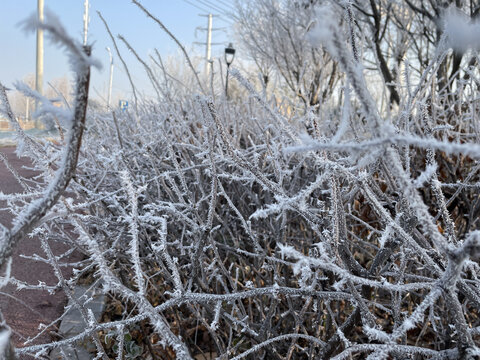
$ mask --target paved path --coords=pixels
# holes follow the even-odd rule
[[[13,285],[8,285],[0,290],[0,308],[7,322],[14,332],[14,341],[17,346],[22,346],[24,341],[38,333],[39,323],[49,324],[61,315],[66,304],[66,297],[61,291],[51,296],[47,291],[27,290],[17,291]],[[50,265],[22,258],[19,254],[30,255],[37,254],[44,257],[45,255],[41,248],[38,239],[32,238],[22,239],[14,251],[12,269],[12,276],[19,280],[34,284],[38,284],[40,280],[48,285],[57,285],[57,280]],[[35,172],[22,168],[31,164],[27,158],[17,158],[14,147],[2,147],[0,151],[7,156],[9,163],[16,169],[18,173],[27,178],[35,176]],[[0,191],[6,194],[22,192],[22,188],[6,167],[0,160]],[[10,227],[12,219],[12,215],[5,211],[0,211],[0,224]],[[65,245],[51,240],[50,245],[55,255],[59,255],[67,249]],[[42,343],[52,341],[49,332],[33,343]],[[79,253],[72,256],[70,261],[77,261],[82,257]],[[65,269],[65,275],[70,275],[72,269]],[[0,209],[5,208],[5,202],[0,202]]]

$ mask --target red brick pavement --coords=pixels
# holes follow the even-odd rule
[[[40,323],[49,324],[61,315],[66,304],[66,297],[61,291],[51,296],[47,291],[31,290],[17,290],[15,286],[10,284],[0,290],[0,308],[7,322],[14,332],[14,340],[17,346],[21,347],[26,339],[37,334]],[[12,276],[17,279],[32,284],[44,283],[48,285],[57,285],[57,280],[50,265],[20,257],[21,254],[28,255],[37,254],[46,257],[40,246],[39,240],[35,238],[24,238],[14,250],[12,268]],[[27,178],[35,177],[35,172],[22,167],[32,165],[28,158],[17,158],[14,147],[2,147],[0,151],[7,156],[9,163],[16,169],[18,173]],[[0,191],[6,194],[22,192],[22,188],[6,167],[0,160]],[[55,255],[59,255],[67,249],[66,245],[51,240],[50,245]],[[0,211],[0,223],[8,227],[11,225],[12,215],[5,211]],[[35,343],[51,342],[50,332],[42,336]],[[77,261],[82,257],[79,253],[71,256],[70,261]],[[65,269],[65,275],[71,275],[71,269]],[[5,202],[0,202],[0,208],[5,208]],[[52,327],[52,331],[57,330]]]

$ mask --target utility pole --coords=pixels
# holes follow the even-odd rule
[[[44,52],[44,44],[43,29],[37,28],[36,66],[36,72],[35,89],[39,94],[43,94],[43,84]],[[40,23],[43,23],[44,19],[44,0],[38,0],[37,5],[37,18]],[[35,105],[36,111],[38,107],[38,101],[36,101]]]
[[[209,67],[211,59],[211,48],[212,28],[212,21],[213,15],[208,13],[207,39],[206,44],[206,58],[205,69],[205,73],[208,78],[209,72]]]
[[[211,58],[211,49],[212,45],[220,45],[223,43],[212,43],[212,32],[218,30],[223,30],[220,28],[213,28],[212,25],[213,21],[213,17],[217,15],[209,14],[200,14],[199,16],[207,17],[208,18],[207,27],[205,28],[196,28],[199,30],[206,31],[207,33],[206,42],[204,43],[195,42],[195,44],[204,45],[206,46],[205,65],[205,73],[208,79],[208,77],[210,68]]]
[[[107,52],[108,51],[110,59],[110,68],[109,87],[107,101],[107,110],[110,110],[111,97],[113,80],[113,68],[114,70],[113,57],[111,51],[109,47],[106,47]]]
[[[86,46],[87,44],[88,29],[89,21],[89,0],[85,0],[84,5],[84,14],[83,18],[84,24],[84,38],[83,45]]]
[[[30,115],[29,112],[29,107],[30,103],[29,102],[30,98],[28,96],[26,99],[25,119],[25,121],[28,122],[29,120]]]

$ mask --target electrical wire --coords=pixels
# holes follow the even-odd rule
[[[218,12],[223,15],[228,16],[230,16],[229,15],[226,10],[211,3],[207,2],[207,0],[197,0],[197,3],[200,3],[212,9],[217,12]]]
[[[186,3],[192,6],[193,6],[199,10],[203,12],[209,13],[208,12],[210,11],[200,7],[194,3],[188,0],[182,0]]]
[[[230,9],[226,9],[223,7],[217,4],[216,4],[211,0],[196,0],[206,4],[204,5],[208,5],[215,9],[216,9],[222,13],[223,15],[236,19],[237,17],[235,14],[235,10],[231,8]]]
[[[223,0],[216,0],[220,3],[228,8],[232,11],[235,11],[235,6]]]
[[[182,0],[186,3],[205,13],[210,13],[211,11],[204,8],[196,4],[189,0]],[[223,16],[218,15],[219,20],[220,20],[230,25],[233,25],[233,21]],[[209,5],[207,4],[203,4],[201,5],[209,7]],[[228,16],[227,14],[224,15]]]
[[[196,1],[201,1],[206,3],[213,7],[214,7],[220,10],[225,13],[229,13],[232,12],[232,9],[228,8],[228,5],[226,9],[225,6],[226,5],[220,4],[216,1],[208,0],[198,0]]]

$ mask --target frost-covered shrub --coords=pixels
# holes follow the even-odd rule
[[[92,285],[109,296],[106,312],[99,324],[80,301],[76,303],[86,321],[86,330],[77,337],[43,345],[16,348],[17,353],[42,355],[50,349],[92,337],[99,358],[190,358],[206,352],[222,359],[261,358],[336,358],[402,359],[411,358],[474,358],[478,352],[480,292],[478,258],[480,254],[478,224],[478,163],[476,86],[479,74],[465,67],[469,77],[454,96],[437,94],[436,75],[449,49],[440,47],[426,70],[414,81],[407,67],[400,105],[381,112],[366,83],[355,38],[340,25],[333,12],[324,8],[317,14],[330,17],[327,22],[319,19],[311,39],[321,41],[345,76],[340,108],[322,108],[300,113],[267,103],[265,94],[259,95],[237,70],[230,73],[249,95],[235,102],[205,95],[198,84],[198,95],[187,91],[183,97],[141,103],[129,113],[90,112],[74,180],[40,225],[44,234],[55,234],[87,256],[70,280],[60,280],[67,295],[72,285],[88,275]],[[58,161],[60,149],[47,144],[38,166],[49,170],[46,160]],[[71,225],[71,233],[58,233],[58,223]],[[55,271],[60,264],[44,249]]]

